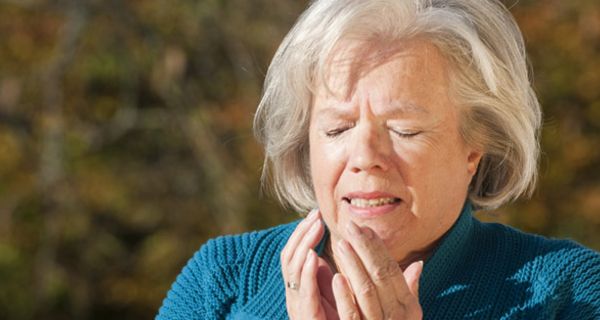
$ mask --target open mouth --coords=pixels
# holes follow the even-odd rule
[[[353,206],[359,208],[371,208],[394,204],[398,203],[402,200],[399,198],[389,197],[369,199],[355,198],[349,199],[351,198],[344,197],[343,200]]]

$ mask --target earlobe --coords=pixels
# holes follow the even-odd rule
[[[474,176],[477,171],[478,166],[483,154],[482,152],[473,150],[468,156],[467,161],[468,159],[468,164],[467,169],[468,173],[472,176]]]

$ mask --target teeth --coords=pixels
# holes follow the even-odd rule
[[[395,198],[387,198],[369,199],[365,199],[355,198],[350,200],[350,204],[356,207],[363,208],[375,207],[393,203],[396,201]]]

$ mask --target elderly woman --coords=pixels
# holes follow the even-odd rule
[[[575,243],[526,234],[503,225],[481,223],[472,217],[473,210],[496,208],[532,191],[537,173],[538,133],[541,121],[540,108],[530,82],[521,32],[504,6],[495,0],[317,0],[307,9],[277,51],[267,75],[264,94],[255,118],[255,130],[266,151],[265,177],[283,203],[309,215],[299,222],[241,235],[221,237],[207,242],[194,256],[176,280],[156,319],[491,319],[600,319],[600,255]]]

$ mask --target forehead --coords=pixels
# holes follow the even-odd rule
[[[429,42],[422,40],[413,40],[385,46],[381,44],[365,42],[358,43],[349,41],[338,46],[331,56],[322,71],[322,75],[317,83],[315,95],[315,107],[321,108],[330,107],[337,109],[343,109],[346,104],[353,105],[362,101],[368,101],[373,104],[382,104],[389,108],[413,112],[429,111],[437,104],[448,99],[449,84],[447,62],[437,47]]]

